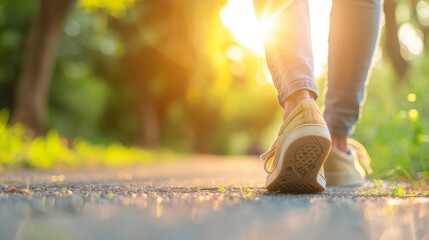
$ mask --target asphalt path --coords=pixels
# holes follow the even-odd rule
[[[429,199],[424,197],[402,198],[383,196],[368,196],[363,193],[371,184],[353,188],[329,188],[321,194],[307,195],[298,195],[270,193],[263,188],[265,176],[261,162],[252,157],[237,157],[191,156],[178,161],[164,162],[146,166],[139,166],[117,169],[96,169],[43,171],[17,170],[0,173],[0,240],[17,239],[280,239],[429,239]]]

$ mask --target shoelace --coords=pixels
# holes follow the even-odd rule
[[[349,145],[351,145],[355,150],[358,156],[358,160],[360,164],[364,169],[367,174],[370,175],[374,172],[373,171],[370,165],[371,163],[371,159],[368,153],[363,145],[357,141],[353,139],[348,139],[347,141]]]
[[[260,159],[264,161],[264,169],[268,174],[272,172],[269,170],[268,169],[267,165],[270,159],[274,157],[276,148],[277,146],[278,140],[281,135],[286,127],[285,122],[287,118],[284,118],[278,134],[276,139],[271,146],[265,153],[261,154]],[[289,116],[293,116],[297,114],[293,112],[296,110],[294,110],[289,113]],[[300,104],[305,101],[306,102],[311,102],[315,103],[315,101],[313,100],[305,100],[301,102],[300,103]]]
[[[267,165],[268,161],[273,157],[274,157],[276,148],[277,147],[278,137],[273,143],[269,149],[265,153],[261,154],[260,159],[264,161],[264,170],[268,173],[270,173],[270,170],[268,170]]]
[[[362,144],[357,141],[353,139],[348,139],[348,144],[352,146],[356,151],[358,155],[358,160],[360,164],[368,175],[371,175],[373,171],[370,165],[371,163],[371,159],[365,148]],[[272,157],[274,157],[276,148],[277,146],[278,138],[277,138],[268,150],[260,156],[260,159],[264,161],[264,170],[268,173],[270,173],[270,170],[268,170],[267,164]]]

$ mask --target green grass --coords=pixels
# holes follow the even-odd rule
[[[377,178],[413,181],[429,178],[429,99],[428,95],[429,89],[429,82],[426,78],[429,74],[429,57],[413,59],[410,63],[411,68],[404,81],[398,81],[388,61],[385,60],[382,67],[373,69],[367,89],[366,97],[361,114],[361,118],[356,127],[354,133],[351,137],[359,141],[364,145],[372,159],[372,167],[374,171],[372,178]],[[318,80],[318,87],[323,93],[326,79],[326,74]],[[319,98],[319,104],[323,105],[323,98]]]
[[[31,138],[22,125],[16,124],[11,126],[7,125],[9,114],[6,110],[0,110],[0,169],[25,167],[30,168],[45,169],[49,169],[61,167],[71,168],[82,167],[96,167],[105,166],[109,167],[122,166],[126,166],[138,164],[146,164],[168,158],[172,158],[174,154],[166,151],[159,151],[135,147],[130,147],[117,143],[112,143],[108,145],[101,145],[93,144],[82,139],[77,139],[70,141],[62,137],[55,131],[50,131],[45,137]]]
[[[356,133],[353,137],[360,141],[367,149],[372,159],[372,165],[375,177],[388,178],[403,178],[410,181],[429,177],[429,97],[426,96],[429,91],[429,83],[427,80],[429,70],[426,63],[429,59],[416,59],[413,63],[410,73],[406,78],[405,82],[398,82],[394,77],[393,72],[387,64],[382,68],[374,70],[368,88],[366,102],[363,109],[363,116],[356,129]]]
[[[427,186],[426,182],[422,181],[419,182],[415,181],[411,184],[409,183],[387,182],[383,180],[379,179],[374,179],[372,183],[363,186],[356,192],[360,195],[370,197],[388,196],[393,197],[400,197],[404,198],[409,197],[429,197],[429,190]]]

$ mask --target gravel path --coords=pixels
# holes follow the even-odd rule
[[[421,197],[410,198],[364,197],[360,188],[329,188],[323,193],[315,195],[295,195],[268,193],[263,187],[264,177],[262,163],[253,158],[225,158],[205,156],[194,156],[177,162],[160,163],[155,165],[121,169],[46,172],[40,171],[24,171],[8,172],[0,174],[0,240],[17,239],[316,239],[429,239],[429,199]],[[7,193],[11,188],[26,189],[27,185],[32,194]]]

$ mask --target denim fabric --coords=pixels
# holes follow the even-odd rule
[[[378,36],[381,4],[381,0],[333,0],[332,3],[329,42],[328,71],[328,81],[326,94],[324,116],[331,133],[342,136],[346,136],[352,133],[353,128],[359,118],[361,105],[365,94],[365,85]],[[266,16],[275,17],[276,27],[265,40],[265,49],[267,61],[275,86],[278,91],[278,100],[281,106],[288,97],[296,91],[306,89],[313,93],[318,98],[318,92],[314,82],[313,59],[311,44],[310,23],[308,0],[254,0],[255,12],[260,19]]]

